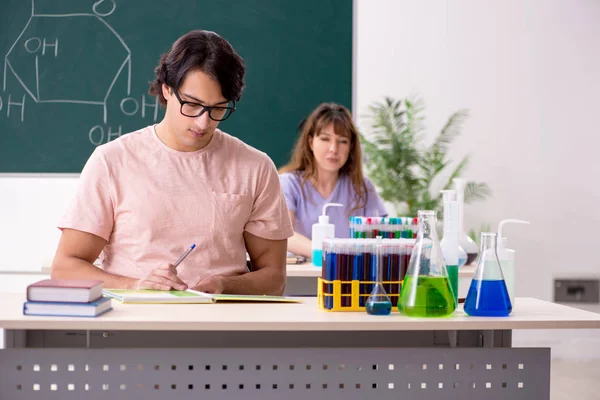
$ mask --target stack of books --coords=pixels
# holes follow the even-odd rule
[[[103,282],[98,280],[68,280],[46,279],[27,286],[27,300],[23,306],[23,315],[54,316],[95,317],[112,310],[111,298],[103,296],[102,288]]]

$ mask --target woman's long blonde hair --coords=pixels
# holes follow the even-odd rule
[[[279,173],[290,172],[302,173],[303,177],[301,186],[304,196],[304,185],[308,179],[316,180],[318,173],[313,153],[310,147],[309,139],[318,136],[328,124],[333,124],[334,131],[337,135],[349,138],[350,142],[350,152],[346,162],[339,171],[340,178],[343,174],[349,177],[355,192],[355,197],[353,207],[350,211],[349,215],[354,211],[366,206],[367,190],[362,171],[362,153],[358,133],[348,109],[341,105],[333,103],[322,103],[314,110],[301,126],[299,137],[295,145],[290,162],[279,169]]]

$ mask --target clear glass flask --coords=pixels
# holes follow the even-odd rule
[[[408,268],[402,287],[398,305],[399,311],[408,316],[417,317],[445,317],[453,313],[457,306],[442,253],[436,229],[436,211],[418,211],[418,232],[416,242],[413,249]]]
[[[389,297],[386,292],[382,283],[383,265],[383,246],[381,236],[378,236],[375,248],[376,264],[376,282],[371,293],[366,302],[365,308],[368,314],[373,315],[389,315],[391,312],[392,305]]]
[[[512,310],[512,306],[496,250],[496,234],[485,232],[481,234],[481,245],[475,273],[473,278],[465,301],[464,310],[468,315],[475,316],[508,316]]]

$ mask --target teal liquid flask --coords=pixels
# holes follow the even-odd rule
[[[509,315],[512,310],[512,306],[500,265],[496,251],[496,233],[481,233],[481,244],[479,256],[475,272],[465,301],[464,310],[470,316],[500,317]]]
[[[376,283],[371,293],[366,302],[366,306],[365,307],[368,314],[373,315],[390,315],[392,306],[391,301],[384,288],[382,283],[383,265],[383,246],[381,236],[377,236],[376,253]]]

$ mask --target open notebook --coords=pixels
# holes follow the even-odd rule
[[[212,294],[196,291],[190,289],[183,291],[165,291],[142,289],[144,290],[110,289],[104,289],[102,293],[106,296],[111,297],[123,303],[143,303],[166,304],[170,303],[181,304],[204,303],[212,303],[225,301],[236,302],[275,302],[292,303],[301,302],[298,300],[281,296],[253,295]]]

